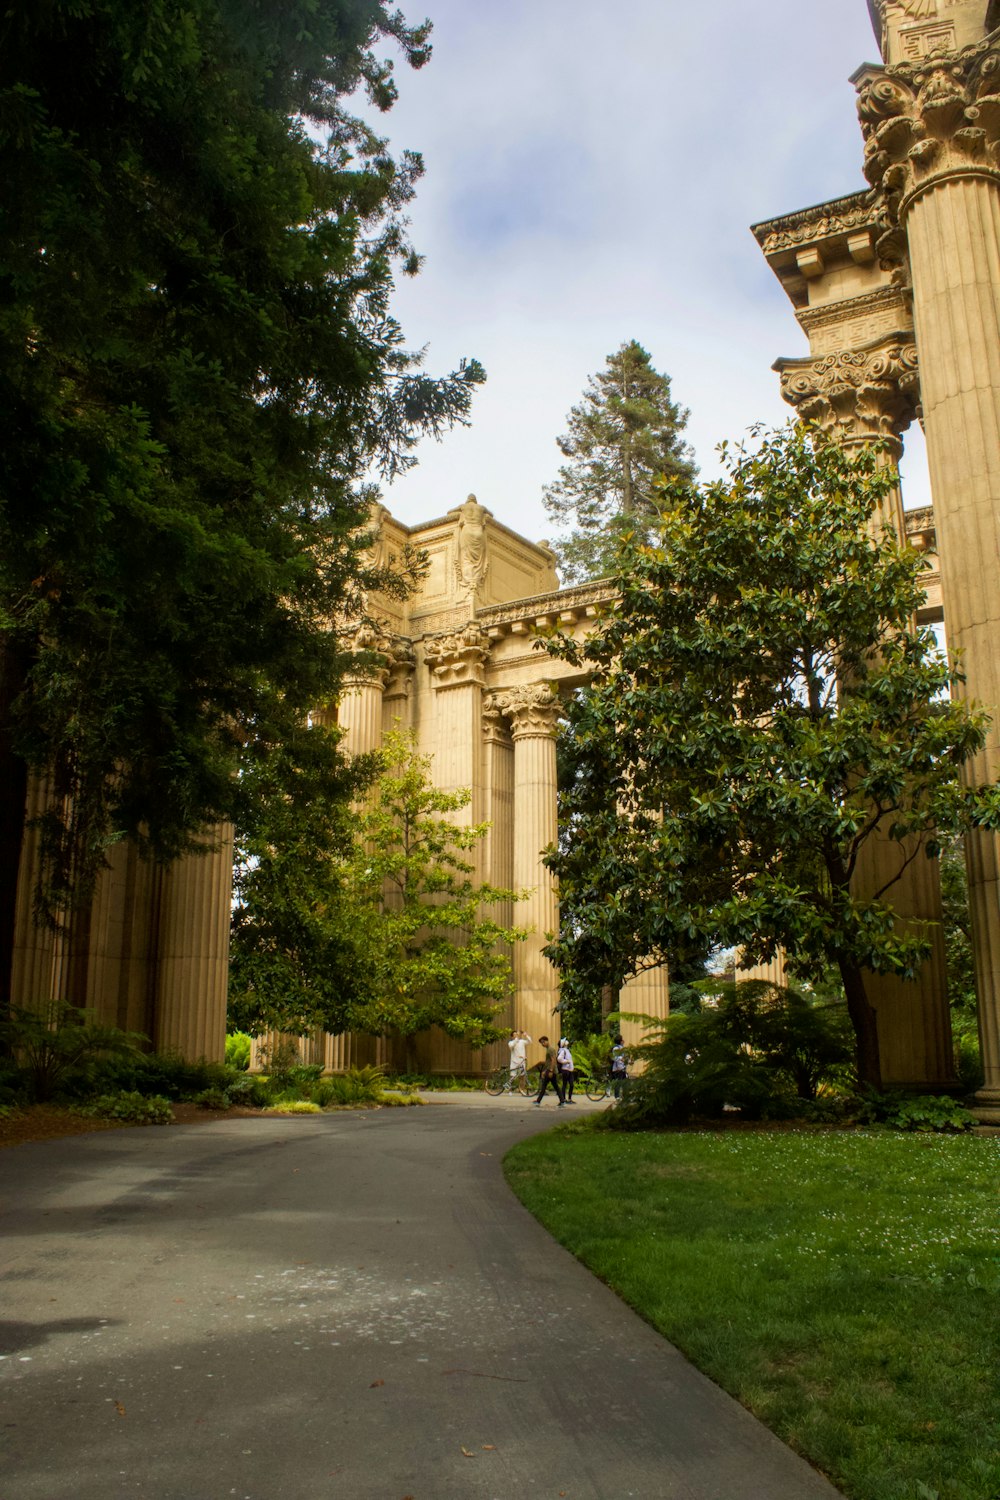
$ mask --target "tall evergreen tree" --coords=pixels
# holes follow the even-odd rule
[[[560,529],[569,528],[567,535],[553,540],[564,582],[576,582],[612,573],[618,542],[624,532],[644,531],[648,521],[658,513],[657,477],[693,478],[691,451],[681,438],[689,414],[672,401],[670,378],[654,370],[648,352],[632,339],[607,358],[605,369],[590,379],[581,403],[570,410],[567,433],[556,441],[568,463],[560,469],[558,479],[543,490],[546,511]]]
[[[6,8],[0,24],[0,498],[0,1003],[8,983],[14,903],[28,772],[46,777],[53,797],[43,828],[43,907],[51,913],[85,901],[109,840],[129,835],[163,859],[184,850],[199,827],[233,813],[239,759],[280,742],[311,706],[335,692],[341,656],[329,623],[353,598],[369,497],[362,475],[406,467],[419,434],[464,419],[480,368],[473,362],[440,381],[421,374],[388,310],[394,269],[417,269],[400,218],[422,167],[417,155],[394,157],[357,109],[359,96],[384,111],[396,97],[391,65],[377,51],[393,40],[415,68],[427,61],[429,24],[410,27],[381,0],[52,0]]]

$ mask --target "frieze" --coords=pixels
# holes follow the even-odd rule
[[[903,289],[895,284],[875,289],[862,295],[840,301],[798,311],[796,315],[801,327],[809,336],[815,331],[834,325],[853,323],[860,319],[895,313],[897,322],[901,313],[908,309],[908,300]]]
[[[477,622],[485,628],[509,626],[516,623],[532,624],[538,619],[575,610],[584,612],[590,607],[598,607],[615,599],[615,590],[608,580],[600,580],[517,600],[510,604],[494,605],[477,612]]]

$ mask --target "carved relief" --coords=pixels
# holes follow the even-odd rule
[[[484,670],[491,643],[485,631],[475,621],[470,621],[462,630],[433,637],[426,641],[424,649],[425,660],[430,668],[436,686],[440,689],[485,683]]]
[[[792,249],[800,245],[849,234],[877,223],[877,209],[875,196],[870,190],[825,203],[817,207],[804,210],[755,225],[753,231],[765,255],[769,257],[783,250]]]
[[[511,733],[514,740],[530,737],[549,737],[554,736],[561,711],[561,699],[549,684],[533,684],[515,688],[492,695],[492,703],[511,721]]]
[[[483,712],[483,729],[485,742],[503,745],[510,745],[510,735],[500,700],[501,695],[490,694],[484,699]]]
[[[344,681],[346,686],[357,686],[373,683],[384,685],[388,678],[390,661],[393,647],[392,639],[371,621],[367,620],[342,628],[340,634],[345,646],[356,660],[350,661],[345,668]]]
[[[916,412],[919,392],[916,347],[911,341],[895,340],[874,349],[842,352],[810,360],[779,361],[782,397],[797,409],[801,419],[816,424],[825,432],[848,444],[887,439],[899,450],[899,434],[909,426]]]
[[[1000,178],[1000,39],[994,37],[947,57],[935,54],[923,62],[901,64],[881,69],[864,68],[855,78],[859,93],[858,110],[865,139],[865,174],[871,184],[882,191],[889,230],[897,227],[910,197],[926,185],[954,172],[973,170]]]

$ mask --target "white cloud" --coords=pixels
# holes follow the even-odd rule
[[[691,410],[688,434],[703,470],[712,470],[717,441],[738,437],[755,421],[781,422],[786,415],[770,365],[777,356],[805,353],[805,340],[749,229],[750,223],[862,188],[861,141],[848,74],[877,55],[864,0],[770,0],[753,8],[743,0],[617,0],[430,0],[435,55],[421,74],[400,69],[400,101],[384,123],[394,146],[422,150],[428,167],[411,212],[413,240],[427,258],[422,275],[400,287],[395,307],[411,346],[429,343],[428,369],[440,371],[473,354],[487,366],[488,383],[476,397],[471,428],[420,446],[420,464],[385,495],[392,511],[410,524],[442,513],[472,491],[505,522],[537,538],[549,530],[540,495],[560,464],[555,440],[588,378],[625,339],[637,338],[672,379],[674,397]]]

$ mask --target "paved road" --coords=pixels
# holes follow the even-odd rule
[[[225,1120],[188,1128],[122,1130],[0,1151],[0,1500],[461,1500],[560,1500],[835,1500],[835,1491],[698,1372],[550,1239],[505,1188],[499,1164],[508,1145],[565,1117],[562,1110],[459,1096],[440,1106],[312,1117]]]

